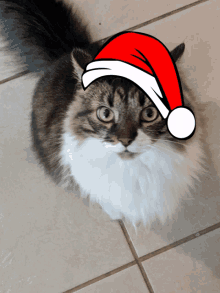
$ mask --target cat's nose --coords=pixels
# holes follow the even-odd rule
[[[127,138],[122,138],[118,140],[126,147],[130,145],[132,143],[133,139]]]

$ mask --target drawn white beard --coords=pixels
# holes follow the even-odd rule
[[[194,188],[194,179],[199,179],[197,175],[203,171],[200,163],[203,157],[203,153],[199,142],[194,140],[192,144],[186,148],[185,153],[179,153],[172,148],[167,142],[159,141],[152,146],[143,143],[143,137],[138,140],[134,144],[129,146],[128,150],[142,153],[131,160],[122,160],[118,153],[124,150],[124,147],[120,144],[110,147],[110,144],[106,144],[95,138],[86,139],[80,146],[76,139],[69,133],[63,134],[63,145],[61,153],[61,159],[63,166],[70,167],[71,174],[79,185],[81,190],[81,196],[84,197],[90,194],[90,200],[99,203],[107,214],[113,219],[120,219],[124,217],[136,228],[137,222],[142,221],[144,225],[152,223],[158,217],[163,224],[167,218],[171,218],[177,207],[180,199],[189,192],[189,187]]]

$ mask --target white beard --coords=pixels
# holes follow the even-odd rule
[[[200,161],[202,157],[202,152],[199,143],[195,141],[187,147],[185,153],[179,153],[172,148],[167,142],[159,141],[152,146],[145,147],[144,152],[134,159],[124,161],[116,154],[125,148],[120,144],[113,146],[95,138],[86,139],[81,145],[70,133],[63,134],[63,146],[61,152],[61,161],[63,166],[70,167],[71,174],[79,185],[81,190],[82,196],[90,195],[90,200],[99,203],[107,214],[113,219],[120,219],[124,217],[136,228],[136,224],[141,221],[146,225],[151,223],[157,218],[164,223],[167,218],[171,218],[177,207],[182,196],[189,192],[189,187],[193,187],[194,183],[193,178],[198,178],[197,174],[201,169]],[[142,149],[136,141],[135,144],[131,144],[130,151],[137,149]]]

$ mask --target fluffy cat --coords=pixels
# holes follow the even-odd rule
[[[107,77],[96,80],[84,91],[81,84],[81,76],[86,65],[91,62],[97,49],[93,47],[86,28],[71,7],[60,1],[49,1],[31,0],[6,0],[0,1],[1,9],[1,18],[3,27],[2,34],[8,42],[5,50],[15,53],[22,69],[27,69],[32,73],[43,72],[42,76],[37,84],[33,98],[33,106],[31,126],[33,149],[39,161],[49,175],[57,184],[73,190],[74,186],[79,186],[82,196],[89,196],[91,201],[98,202],[106,213],[113,219],[125,218],[132,223],[135,228],[141,220],[145,225],[152,222],[157,218],[163,222],[172,217],[182,197],[189,193],[190,189],[194,187],[194,182],[204,170],[203,165],[204,154],[201,140],[203,133],[201,112],[191,91],[181,77],[185,105],[192,109],[196,118],[196,132],[190,139],[181,141],[172,137],[167,130],[166,123],[152,103],[148,96],[144,93],[130,81],[119,77]],[[174,60],[178,61],[183,53],[185,47],[183,43],[174,49],[171,53]]]

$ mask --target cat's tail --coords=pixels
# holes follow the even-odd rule
[[[6,42],[6,44],[3,49],[6,53],[11,53],[15,55],[21,70],[28,70],[31,72],[45,71],[48,66],[64,54],[69,53],[75,48],[86,48],[91,45],[91,39],[88,31],[87,30],[87,26],[83,25],[79,15],[73,13],[72,7],[59,0],[0,0],[0,18],[1,34]]]

